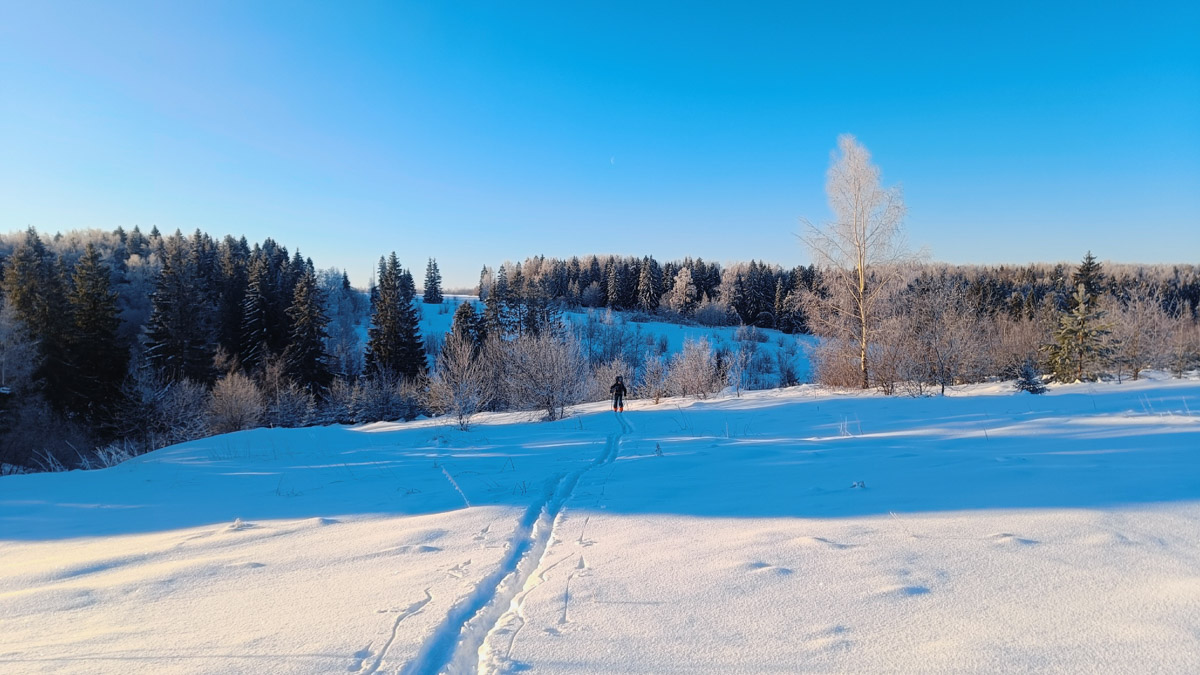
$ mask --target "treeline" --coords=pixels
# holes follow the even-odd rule
[[[1019,376],[1034,389],[1043,373],[1059,381],[1135,377],[1149,367],[1182,374],[1200,363],[1200,270],[1194,266],[1112,266],[1106,270],[1089,254],[1078,267],[1039,264],[1013,267],[925,265],[871,269],[866,286],[872,300],[866,322],[857,321],[854,298],[832,282],[836,275],[811,266],[788,269],[756,261],[720,265],[693,258],[659,264],[653,257],[532,258],[481,271],[479,293],[483,303],[461,302],[448,335],[421,335],[420,302],[444,306],[436,260],[428,259],[422,296],[395,253],[381,259],[369,291],[354,290],[343,271],[316,268],[311,260],[270,240],[251,245],[243,238],[133,230],[40,236],[34,229],[0,238],[0,469],[101,465],[169,444],[246,428],[406,419],[425,413],[453,414],[465,429],[476,412],[539,409],[553,419],[574,403],[607,398],[607,385],[620,373],[637,397],[703,396],[729,386],[741,390],[797,384],[800,349],[794,336],[768,337],[762,328],[823,336],[809,355],[816,380],[835,386],[873,386],[889,393],[925,393],[958,384]],[[666,341],[640,329],[646,319],[740,327],[731,341],[697,341],[670,355]],[[567,308],[593,308],[582,321],[563,316]]]
[[[870,305],[866,384],[888,393],[944,392],[946,386],[990,380],[1022,378],[1034,390],[1043,377],[1060,382],[1134,378],[1148,368],[1167,370],[1178,376],[1200,366],[1200,327],[1197,323],[1197,302],[1200,298],[1200,269],[1195,266],[1114,266],[1107,271],[1089,252],[1078,266],[1036,265],[1021,267],[982,267],[931,265],[875,270],[867,287],[876,287],[882,300]],[[824,338],[812,355],[816,380],[834,386],[863,386],[859,341],[860,322],[851,315],[855,303],[836,289],[821,283],[801,300],[816,332]]]
[[[191,437],[211,387],[234,375],[252,380],[265,393],[266,423],[290,423],[301,417],[307,420],[337,378],[357,379],[366,366],[382,376],[407,375],[416,361],[407,342],[397,353],[390,342],[417,339],[414,313],[398,318],[412,330],[403,336],[375,334],[365,355],[358,332],[370,308],[366,295],[352,288],[346,275],[336,269],[316,270],[311,260],[270,240],[251,246],[244,238],[215,240],[206,233],[161,235],[156,228],[145,234],[136,229],[76,232],[44,239],[33,229],[0,239],[3,303],[0,309],[0,463],[21,466],[87,463],[93,448],[116,442],[135,453]],[[412,278],[393,258],[380,266],[379,307],[413,294]]]
[[[505,303],[540,304],[635,311],[671,320],[692,321],[705,325],[750,325],[793,333],[814,333],[803,298],[812,294],[830,294],[829,283],[814,265],[786,269],[755,260],[723,266],[691,258],[661,264],[652,257],[587,256],[561,259],[538,256],[482,269],[478,289],[481,300],[494,293]],[[1068,312],[1072,305],[1074,268],[1066,264],[1033,264],[1022,266],[935,265],[913,266],[897,274],[903,282],[898,291],[889,291],[899,303],[901,296],[920,292],[919,275],[939,276],[961,293],[974,314],[1032,319],[1040,314]],[[1200,271],[1194,265],[1117,265],[1100,275],[1095,291],[1098,296],[1126,303],[1130,297],[1153,297],[1167,315],[1195,317],[1200,303]]]
[[[483,267],[477,292],[483,300],[494,294],[509,302],[556,304],[572,307],[603,308],[641,312],[673,320],[692,321],[709,326],[747,325],[777,329],[787,333],[808,332],[799,300],[802,292],[813,289],[817,274],[813,266],[788,269],[762,262],[736,263],[724,269],[719,263],[690,258],[661,264],[650,255],[642,258],[591,255],[566,259],[533,257],[517,263],[506,262],[497,268]]]

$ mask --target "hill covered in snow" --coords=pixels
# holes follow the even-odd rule
[[[1135,383],[1056,386],[1045,397],[1013,393],[1008,385],[970,386],[944,398],[910,399],[800,387],[705,400],[633,401],[622,416],[590,403],[557,422],[536,422],[532,413],[484,414],[468,433],[438,420],[240,432],[172,446],[99,471],[0,477],[0,669],[6,673],[251,672],[261,673],[612,672],[1198,672],[1200,661],[1200,383],[1156,378]]]

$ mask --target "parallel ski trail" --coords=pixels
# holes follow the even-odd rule
[[[519,615],[520,605],[518,598],[542,565],[542,559],[551,541],[557,518],[583,476],[594,468],[612,463],[619,454],[620,437],[632,428],[618,416],[623,432],[608,436],[603,452],[589,464],[562,477],[548,490],[545,498],[527,509],[510,539],[508,550],[495,571],[483,579],[471,593],[451,608],[446,619],[434,632],[415,658],[404,671],[407,675],[459,674],[498,671],[504,659],[489,644],[489,637],[513,614]]]

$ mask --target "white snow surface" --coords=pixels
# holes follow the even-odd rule
[[[1153,377],[1136,383],[1056,386],[1044,397],[1013,393],[1007,383],[963,388],[944,398],[906,399],[804,386],[708,400],[631,401],[622,416],[590,403],[559,422],[536,422],[536,414],[491,414],[466,433],[440,421],[240,432],[166,448],[106,470],[0,477],[0,673],[785,673],[1200,672],[1200,382]]]

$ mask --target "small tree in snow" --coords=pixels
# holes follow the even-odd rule
[[[692,279],[691,270],[685,267],[677,273],[672,287],[665,299],[665,303],[669,309],[683,316],[690,316],[697,305],[697,292],[696,287]]]
[[[1034,394],[1041,394],[1046,391],[1046,387],[1042,381],[1041,376],[1032,360],[1026,360],[1020,367],[1018,377],[1014,384],[1015,388],[1020,391],[1025,391]]]
[[[1143,288],[1131,293],[1124,303],[1118,303],[1110,312],[1114,317],[1112,328],[1112,364],[1119,380],[1126,372],[1136,381],[1142,370],[1159,366],[1165,362],[1171,323],[1170,318],[1163,309],[1159,295]]]
[[[452,415],[456,419],[459,429],[468,431],[471,417],[491,403],[494,397],[493,381],[478,349],[469,336],[450,334],[436,360],[435,369],[428,382],[427,398],[430,409],[440,414]]]
[[[225,376],[214,385],[208,407],[208,423],[213,434],[220,434],[255,428],[260,424],[265,408],[262,395],[254,381],[239,372],[235,371]]]
[[[646,351],[640,383],[635,387],[634,394],[637,398],[650,399],[654,404],[658,404],[664,396],[668,395],[669,387],[667,364],[663,356],[653,351]]]
[[[536,407],[546,411],[548,421],[563,417],[567,406],[582,402],[589,388],[589,369],[578,342],[571,333],[559,338],[547,333],[538,335],[525,335],[507,344],[507,357],[504,362],[510,402],[521,408]]]
[[[671,392],[675,395],[705,397],[720,390],[722,383],[722,373],[719,373],[712,349],[706,337],[698,340],[685,340],[682,351],[673,358],[670,369],[669,379]]]
[[[1102,321],[1105,313],[1098,309],[1090,299],[1085,284],[1080,283],[1072,300],[1073,309],[1061,317],[1054,337],[1055,341],[1050,347],[1050,363],[1056,381],[1063,382],[1095,380],[1108,351],[1106,340],[1110,332],[1108,324]]]
[[[440,304],[444,301],[441,286],[441,276],[435,259],[429,258],[425,277],[423,297],[424,304]]]
[[[813,323],[826,336],[837,338],[835,345],[853,348],[859,364],[859,384],[865,389],[871,386],[871,350],[877,339],[880,306],[885,300],[903,262],[909,258],[902,234],[902,223],[906,211],[900,187],[885,189],[881,185],[879,168],[871,163],[868,151],[851,134],[838,137],[839,154],[835,154],[827,175],[826,192],[836,219],[823,228],[809,225],[805,240],[824,279],[825,293],[805,293],[805,304]]]

